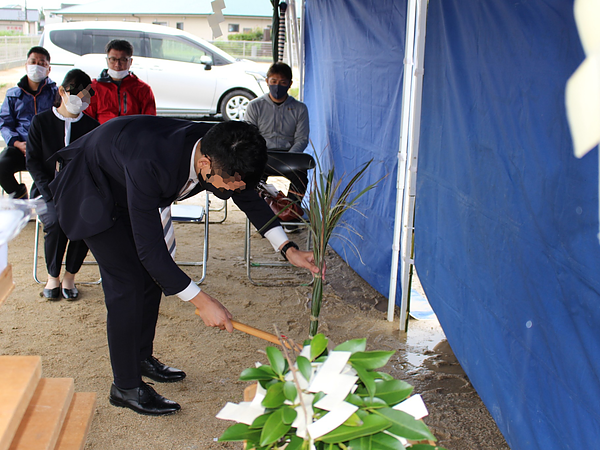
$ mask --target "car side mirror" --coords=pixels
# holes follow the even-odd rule
[[[205,65],[205,70],[211,70],[213,62],[212,57],[208,56],[209,55],[205,55],[200,58],[200,63]]]

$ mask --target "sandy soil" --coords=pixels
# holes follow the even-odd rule
[[[214,418],[227,401],[240,402],[247,383],[237,380],[241,371],[259,361],[265,363],[265,342],[237,331],[232,334],[205,327],[192,306],[172,297],[165,298],[162,304],[155,343],[155,355],[164,362],[185,370],[188,376],[181,383],[154,385],[158,392],[182,405],[181,413],[165,417],[140,416],[129,410],[112,407],[108,401],[108,392],[112,379],[106,339],[103,293],[100,285],[79,285],[81,300],[74,302],[47,302],[39,296],[43,286],[33,280],[32,269],[35,222],[31,222],[9,245],[9,261],[12,265],[15,289],[0,309],[0,355],[41,355],[44,377],[74,377],[76,392],[98,392],[98,406],[85,449],[111,450],[242,449],[240,443],[219,443],[214,441],[231,423]],[[425,420],[444,447],[450,450],[504,450],[508,447],[491,417],[456,360],[437,321],[411,321],[408,333],[399,332],[397,323],[386,322],[387,300],[367,284],[332,251],[328,257],[328,283],[325,287],[320,327],[334,345],[348,339],[367,337],[368,349],[396,350],[385,371],[414,385],[416,393],[422,394],[431,414]],[[201,287],[225,304],[238,321],[272,332],[275,326],[288,337],[301,341],[308,336],[310,287],[301,285],[309,277],[295,269],[255,268],[252,273],[254,280],[280,279],[286,285],[273,287],[255,286],[247,279],[244,258],[244,215],[234,207],[224,223],[210,225],[208,277]],[[177,223],[178,260],[195,260],[201,245],[203,226]],[[252,253],[256,259],[279,259],[266,241],[255,235],[252,240]],[[21,67],[0,74],[0,102],[7,87],[13,86],[23,74]],[[97,265],[83,266],[78,282],[98,280]],[[38,278],[45,283],[45,263],[40,256]],[[185,268],[196,279],[200,278],[201,268]],[[293,237],[297,242],[307,238],[304,230]],[[218,220],[223,213],[212,213],[211,220]]]
[[[79,285],[81,300],[74,302],[48,302],[39,297],[42,286],[35,283],[31,274],[35,223],[31,222],[9,245],[9,261],[13,267],[15,289],[0,309],[0,350],[5,355],[42,355],[44,377],[74,377],[77,392],[98,392],[98,405],[86,449],[241,449],[239,444],[213,442],[230,423],[216,419],[215,415],[227,401],[240,402],[246,383],[237,380],[240,372],[257,361],[266,362],[264,341],[238,332],[232,334],[205,327],[192,306],[172,297],[165,298],[162,305],[155,344],[155,355],[163,361],[186,371],[188,376],[183,382],[156,386],[159,393],[182,404],[182,411],[176,415],[156,418],[137,415],[129,410],[112,407],[107,399],[111,376],[105,332],[105,311],[101,286]],[[320,328],[334,344],[353,338],[367,337],[369,349],[398,350],[385,370],[398,378],[407,380],[422,394],[431,414],[424,420],[447,449],[504,449],[508,448],[490,416],[453,356],[436,321],[411,321],[408,334],[397,331],[398,324],[385,321],[386,300],[355,274],[333,251],[328,258],[328,275]],[[210,250],[207,279],[201,287],[226,304],[237,320],[271,332],[275,324],[281,332],[299,341],[308,335],[310,286],[267,287],[254,286],[248,280],[243,259],[244,215],[234,209],[224,223],[210,225]],[[201,244],[202,226],[177,223],[178,259],[190,260]],[[282,277],[287,282],[303,282],[305,275],[295,269],[256,268],[252,274],[255,279]],[[253,255],[275,257],[267,242],[255,236],[252,242]],[[97,265],[83,267],[77,281],[97,280]],[[40,256],[40,279],[45,280],[44,262]],[[190,268],[190,275],[199,277],[201,268]],[[305,232],[300,232],[293,238],[300,241]]]

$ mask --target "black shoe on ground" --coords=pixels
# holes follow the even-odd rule
[[[180,404],[167,399],[160,395],[150,386],[142,382],[140,387],[129,389],[120,389],[113,383],[111,387],[109,399],[110,403],[115,406],[128,408],[140,414],[157,416],[173,414],[181,409]]]
[[[73,301],[78,299],[79,293],[78,289],[75,287],[71,289],[63,288],[62,289],[62,295],[66,300]]]
[[[140,363],[142,377],[143,376],[147,377],[157,382],[176,382],[184,379],[187,375],[181,370],[167,366],[152,356],[150,357]]]
[[[60,285],[59,287],[51,289],[44,288],[41,294],[40,295],[50,301],[55,301],[60,300],[60,292],[61,290]]]

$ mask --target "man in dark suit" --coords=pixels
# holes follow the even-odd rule
[[[297,245],[288,240],[277,220],[269,223],[274,214],[253,189],[259,181],[267,161],[266,143],[255,126],[241,122],[227,122],[214,125],[153,116],[129,116],[110,120],[56,154],[66,164],[51,184],[59,221],[69,240],[84,239],[100,266],[107,309],[107,333],[114,378],[109,398],[113,405],[129,408],[141,414],[162,415],[178,411],[180,406],[158,394],[141,380],[142,375],[160,382],[178,381],[186,377],[183,371],[166,366],[151,355],[161,295],[175,295],[195,305],[206,325],[232,331],[231,314],[222,304],[201,290],[174,262],[165,243],[159,209],[171,205],[175,200],[206,190],[222,198],[231,198],[251,221],[292,264],[318,273],[312,253],[299,251]]]

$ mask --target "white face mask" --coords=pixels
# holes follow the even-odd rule
[[[40,82],[47,77],[48,73],[48,68],[39,65],[35,65],[27,64],[26,67],[27,75],[30,80],[36,83]]]
[[[76,114],[77,115],[86,109],[89,105],[89,103],[83,102],[79,96],[75,95],[69,95],[68,101],[63,101],[68,112],[72,114]]]
[[[111,78],[120,80],[124,78],[129,74],[129,70],[126,70],[116,71],[112,69],[108,68],[108,74]]]

